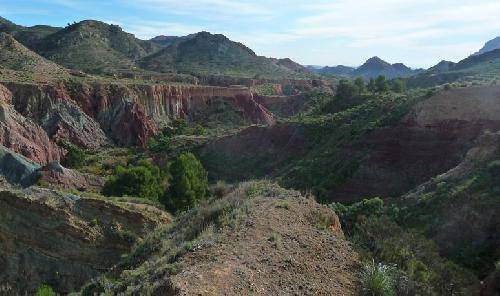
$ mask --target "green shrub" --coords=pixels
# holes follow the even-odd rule
[[[87,152],[83,149],[69,142],[65,142],[61,145],[67,150],[67,153],[64,158],[62,164],[64,166],[71,168],[78,168],[82,167],[85,163],[86,155],[87,157]]]
[[[230,192],[232,188],[232,186],[223,181],[218,181],[217,183],[212,186],[211,186],[210,190],[214,197],[221,198]]]
[[[379,216],[383,214],[385,210],[383,200],[377,197],[370,199],[365,199],[361,201],[348,206],[340,203],[334,203],[329,206],[336,212],[336,213],[340,218],[342,222],[342,226],[347,233],[351,233],[356,223],[360,219],[373,215]]]
[[[57,296],[58,294],[48,285],[42,285],[37,289],[36,296]]]
[[[208,175],[201,163],[192,153],[188,152],[180,154],[170,167],[171,181],[171,185],[167,194],[161,200],[166,207],[168,209],[174,212],[185,210],[191,207],[200,201],[205,199],[208,191]]]
[[[499,180],[500,178],[500,160],[496,160],[489,163],[487,169],[488,167],[488,172],[494,181],[495,180]]]
[[[395,79],[391,81],[391,90],[397,93],[403,93],[405,90],[406,92],[406,84],[404,80],[400,79]]]
[[[87,296],[102,295],[100,294],[105,292],[105,291],[104,287],[99,283],[95,282],[97,283],[90,283],[85,285],[82,289],[81,295],[83,296]]]
[[[125,167],[119,166],[115,168],[114,173],[105,184],[102,193],[107,196],[135,196],[158,201],[165,191],[166,178],[160,168],[152,164],[148,161],[142,161],[135,165]]]
[[[347,80],[340,80],[339,84],[337,88],[337,97],[344,100],[348,100],[353,98],[359,91],[358,87],[349,81]]]
[[[361,275],[362,295],[373,296],[390,296],[395,295],[395,282],[393,276],[394,268],[380,263],[377,264],[373,261],[364,265]]]
[[[376,78],[375,83],[377,92],[387,92],[389,89],[389,84],[384,76],[381,75]]]
[[[157,152],[167,151],[172,145],[172,138],[179,135],[207,135],[207,129],[203,126],[201,124],[189,125],[185,119],[180,118],[172,121],[169,126],[163,128],[159,134],[155,137],[150,139],[148,144],[148,148],[152,151]]]

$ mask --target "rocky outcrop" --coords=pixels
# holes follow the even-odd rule
[[[5,295],[31,295],[42,284],[49,284],[59,293],[65,294],[78,289],[88,280],[107,270],[120,260],[122,254],[129,252],[135,240],[145,236],[149,230],[160,224],[169,223],[170,217],[164,212],[150,206],[140,204],[114,203],[109,201],[60,193],[46,189],[34,187],[23,191],[0,191],[0,281]]]
[[[50,139],[45,131],[36,123],[18,113],[10,103],[12,99],[12,94],[4,87],[0,84],[0,144],[32,160],[41,164],[45,164],[54,161],[60,160],[64,154],[64,149],[60,148]]]
[[[4,147],[0,146],[0,174],[10,183],[19,185],[24,186],[29,186],[33,184],[38,180],[37,171],[40,167],[38,164],[8,149]]]
[[[169,85],[140,85],[138,86],[130,86],[132,99],[144,107],[146,114],[154,118],[158,121],[165,121],[173,118],[184,117],[188,118],[192,110],[203,108],[215,99],[222,99],[229,102],[235,107],[242,111],[242,116],[254,123],[273,124],[275,120],[272,114],[265,108],[254,100],[254,96],[247,87],[225,87],[203,86]]]
[[[39,182],[43,182],[56,187],[68,189],[76,189],[80,191],[95,191],[100,192],[104,185],[106,179],[95,175],[81,173],[75,170],[65,168],[57,162],[53,162],[41,168],[36,172],[39,177]]]
[[[78,104],[68,93],[67,89],[61,85],[54,85],[50,84],[44,85],[11,83],[5,83],[13,94],[12,104],[19,113],[26,117],[31,119],[41,126],[53,140],[57,141],[62,140],[67,140],[85,148],[94,149],[104,146],[109,142],[105,134],[98,123],[90,116],[83,111]]]
[[[273,114],[255,100],[252,92],[247,87],[222,87],[187,85],[147,84],[119,84],[94,82],[88,83],[59,83],[42,85],[11,83],[6,84],[12,93],[12,103],[17,111],[26,117],[32,119],[40,125],[54,141],[67,140],[89,149],[95,149],[109,144],[108,137],[118,144],[126,146],[145,146],[149,138],[157,132],[160,123],[181,117],[188,118],[193,111],[205,108],[215,100],[223,100],[234,106],[245,119],[252,123],[271,124],[275,122]]]

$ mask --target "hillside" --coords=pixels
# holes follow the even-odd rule
[[[140,40],[133,35],[122,30],[119,26],[93,20],[87,20],[72,24],[64,28],[58,28],[47,26],[41,26],[25,27],[17,25],[5,19],[0,19],[0,32],[10,33],[14,38],[40,55],[66,68],[97,74],[119,74],[129,78],[138,75],[146,75],[160,77],[166,73],[174,74],[178,73],[196,75],[225,75],[243,77],[262,77],[274,79],[283,78],[307,78],[313,76],[306,68],[289,59],[276,59],[257,56],[252,50],[240,43],[234,42],[222,35],[205,32],[178,37],[174,36],[158,36],[149,40]]]
[[[18,72],[19,75],[53,76],[62,76],[67,75],[67,71],[53,62],[47,60],[25,47],[8,34],[4,33],[0,33],[0,69],[11,70]],[[0,76],[16,75],[17,74],[7,73]]]
[[[30,27],[26,27],[15,24],[8,20],[4,18],[0,17],[0,32],[7,33],[11,35],[17,40],[28,48],[32,48],[36,46],[38,42],[47,36],[56,32],[60,30],[61,28],[43,25],[38,25]]]
[[[498,49],[500,49],[500,37],[497,37],[493,39],[486,42],[484,46],[477,52],[472,55],[479,55]]]
[[[106,24],[98,21],[88,20],[73,24],[46,37],[37,44],[34,49],[41,55],[59,64],[71,69],[81,70],[86,72],[97,73],[110,72],[121,70],[130,70],[136,68],[135,61],[157,50],[158,46],[148,41],[143,41],[136,38],[131,34],[124,32],[119,26]]]
[[[265,181],[240,184],[224,197],[201,205],[177,217],[172,225],[158,229],[121,262],[113,273],[117,278],[103,277],[93,287],[102,291],[126,295],[149,294],[187,295],[254,294],[315,294],[356,295],[356,274],[360,267],[356,255],[344,239],[337,216],[329,209],[301,196],[299,192],[286,190]]]
[[[350,74],[354,77],[374,78],[380,75],[384,76],[390,79],[398,77],[406,77],[414,75],[419,72],[417,70],[413,70],[403,64],[399,63],[394,64],[390,64],[381,59],[377,57],[373,57],[368,59],[365,63],[355,70]]]
[[[330,75],[347,76],[351,76],[355,70],[355,68],[346,66],[339,65],[337,66],[331,67],[327,66],[319,69],[316,69],[315,72],[316,72],[323,75]]]
[[[472,55],[456,63],[451,63],[439,64],[424,72],[419,75],[408,79],[408,85],[412,87],[428,87],[450,83],[469,84],[476,84],[493,83],[499,79],[500,75],[500,49],[496,49],[479,55]]]
[[[2,219],[0,230],[0,261],[2,265],[0,280],[3,285],[2,295],[32,295],[42,283],[49,283],[61,293],[69,293],[80,287],[84,283],[115,264],[120,260],[120,255],[129,252],[135,240],[145,236],[148,228],[167,223],[171,220],[169,215],[152,206],[125,202],[118,202],[88,197],[80,197],[72,194],[35,187],[26,190],[8,189],[2,184],[0,191],[0,212]]]
[[[151,38],[150,41],[162,47],[166,47],[177,41],[182,40],[186,40],[191,38],[196,34],[189,34],[191,35],[183,36],[171,36],[161,35]]]
[[[340,65],[332,67],[328,66],[316,69],[312,69],[313,72],[323,75],[330,76],[341,76],[353,78],[358,77],[362,77],[366,79],[375,78],[381,75],[389,79],[401,77],[408,77],[419,73],[422,70],[414,70],[400,63],[391,64],[377,57],[372,57],[365,62],[364,64],[357,68],[344,66]]]
[[[292,68],[291,61],[279,60],[275,61],[262,57],[256,55],[252,50],[240,43],[234,42],[223,35],[204,32],[196,33],[191,39],[176,41],[160,51],[150,56],[143,58],[140,64],[142,68],[153,71],[164,72],[176,72],[198,74],[223,75],[247,77],[259,76],[273,78],[299,76],[296,70],[298,66],[294,63]]]

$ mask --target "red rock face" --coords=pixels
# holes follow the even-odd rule
[[[46,132],[41,127],[31,120],[26,118],[17,112],[12,106],[6,103],[10,101],[11,95],[9,91],[0,84],[0,144],[34,161],[43,165],[53,161],[59,161],[65,152],[62,148],[58,147],[48,136]]]
[[[243,110],[243,116],[253,123],[270,124],[274,124],[275,120],[274,116],[264,107],[255,100],[253,95],[247,87],[227,87],[175,85],[137,85],[129,87],[131,99],[143,106],[146,114],[152,117],[158,122],[165,121],[173,118],[186,117],[188,118],[192,110],[197,109],[204,108],[210,100],[217,98],[226,100],[239,109]]]
[[[39,85],[21,84],[10,83],[6,85],[12,92],[12,103],[18,112],[38,123],[54,141],[68,140],[80,146],[90,149],[97,149],[108,144],[110,139],[119,145],[128,146],[145,146],[149,138],[157,132],[159,123],[180,117],[189,119],[191,111],[206,107],[209,102],[215,98],[225,100],[242,112],[242,116],[250,122],[262,124],[275,124],[275,119],[273,114],[255,100],[251,91],[245,87],[222,87],[191,85],[134,85],[91,83]]]

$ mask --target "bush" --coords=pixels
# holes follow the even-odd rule
[[[48,285],[42,285],[37,289],[36,296],[57,296],[58,294]]]
[[[64,158],[62,165],[70,168],[78,168],[82,167],[85,163],[86,155],[87,157],[87,152],[83,149],[69,142],[65,142],[61,144],[67,151],[67,153]]]
[[[363,295],[378,296],[390,296],[395,295],[394,281],[393,272],[394,268],[380,263],[377,264],[373,261],[363,266],[363,270],[361,274],[361,278],[362,290]]]
[[[119,166],[115,168],[113,176],[111,176],[104,186],[102,193],[108,196],[136,196],[153,200],[159,200],[165,191],[165,187],[166,179],[163,173],[158,166],[153,165],[148,161],[141,161],[138,165],[126,167]]]
[[[377,92],[385,92],[389,90],[389,85],[385,77],[381,75],[377,77],[375,81],[375,84]]]
[[[218,198],[221,198],[230,192],[232,188],[232,186],[223,181],[218,181],[215,185],[211,186],[210,190],[213,195]]]
[[[406,82],[401,79],[394,79],[391,83],[391,87],[392,91],[396,92],[397,93],[404,93],[402,92],[406,91]]]
[[[84,296],[88,296],[101,295],[101,293],[105,293],[105,290],[103,286],[99,283],[93,283],[93,282],[86,285],[82,288],[81,295]]]
[[[170,167],[171,181],[171,185],[169,191],[161,200],[167,209],[174,212],[185,210],[196,204],[200,201],[205,199],[208,189],[208,175],[201,163],[192,153],[189,152],[180,154]]]
[[[164,127],[159,134],[155,137],[150,139],[148,144],[148,148],[154,152],[158,152],[167,151],[171,145],[173,137],[180,135],[206,135],[207,131],[205,127],[199,124],[192,126],[191,127],[185,119],[180,118],[176,119],[170,123],[170,126]]]
[[[337,88],[337,96],[341,99],[348,100],[353,98],[359,91],[358,87],[349,81],[347,80],[340,80],[339,84]]]
[[[491,162],[488,164],[488,172],[494,181],[500,179],[500,160],[496,160]]]

